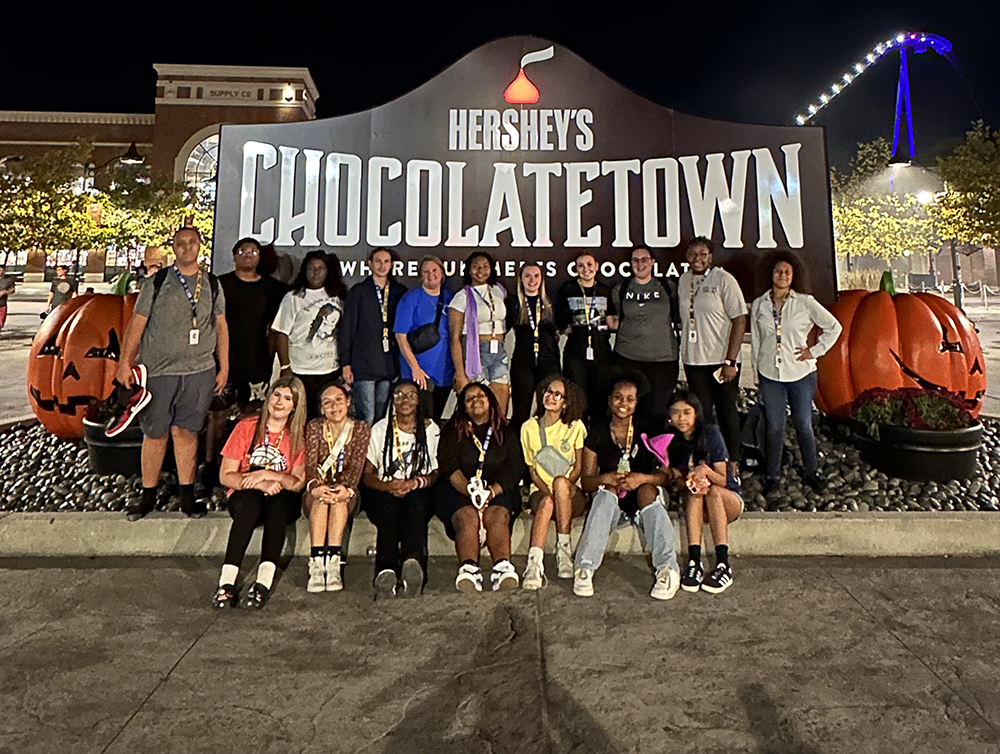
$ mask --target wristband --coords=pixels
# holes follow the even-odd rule
[[[279,362],[279,370],[282,370],[290,368],[290,364],[280,364]]]
[[[306,483],[306,491],[308,492],[312,490],[313,486],[313,485],[317,485],[319,484],[318,480],[313,479]]]
[[[738,363],[736,359],[730,359],[728,358],[724,360],[724,364],[725,366],[734,367],[738,366]]]

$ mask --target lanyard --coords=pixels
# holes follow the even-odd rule
[[[491,330],[491,338],[495,337],[497,333],[496,326],[496,311],[491,286],[487,283],[487,297],[485,297],[474,288],[473,291],[489,306],[491,322],[490,321]]]
[[[274,446],[280,450],[280,445],[283,439],[285,433],[285,429],[282,429],[280,433],[278,433],[277,439]],[[269,441],[269,431],[265,426],[264,443],[264,447],[266,448],[270,447],[271,443]]]
[[[382,322],[382,328],[383,350],[388,351],[388,337],[389,333],[388,326],[388,308],[389,300],[388,289],[389,287],[388,280],[384,288],[377,285],[373,279],[380,307]]]
[[[475,479],[481,479],[487,451],[489,447],[493,434],[493,427],[491,426],[488,430],[485,438],[485,442],[480,442],[478,438],[473,433],[472,437],[476,445],[479,450],[479,454],[477,468],[475,475]]]
[[[594,292],[595,294],[589,303],[583,284],[578,281],[583,299],[584,312],[587,328],[587,337],[588,349],[592,349],[591,307],[596,304],[596,282],[594,286]]]
[[[196,329],[198,327],[197,318],[197,305],[199,300],[202,287],[202,271],[200,267],[198,268],[196,289],[193,296],[184,276],[174,263],[173,268],[181,284],[192,309],[192,327]]]
[[[781,316],[772,291],[770,296],[771,300],[776,339],[776,364],[782,364],[782,359],[781,353],[782,351],[782,339]]]
[[[328,456],[318,471],[321,478],[325,477],[336,464],[336,473],[338,477],[343,470],[346,452],[346,446],[350,439],[353,429],[352,421],[348,420],[335,441],[331,429],[325,420],[323,426],[324,438],[328,448]]]
[[[526,302],[528,320],[533,333],[533,344],[534,362],[537,366],[539,350],[539,324],[540,316],[536,316],[541,312],[536,312],[533,307],[532,303],[530,300]],[[534,303],[534,307],[540,307],[540,295]]]
[[[619,473],[630,473],[630,458],[633,441],[633,424],[630,417],[626,437],[625,447],[618,446],[621,451],[621,458],[619,462],[618,469]],[[609,431],[610,434],[610,426]]]

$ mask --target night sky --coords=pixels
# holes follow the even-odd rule
[[[391,3],[361,2],[299,5],[294,0],[271,5],[268,13],[234,10],[229,18],[219,17],[215,4],[156,5],[160,26],[144,21],[131,37],[125,30],[142,17],[109,4],[79,13],[86,18],[53,18],[49,11],[5,11],[4,62],[0,75],[0,109],[129,112],[153,112],[155,62],[309,67],[319,90],[318,116],[327,117],[373,107],[409,91],[481,44],[501,35],[526,34],[547,38],[569,48],[633,90],[661,104],[696,115],[745,122],[787,124],[876,44],[898,31],[929,31],[953,42],[955,65],[933,52],[909,56],[918,159],[926,164],[955,145],[973,120],[981,117],[995,127],[1000,126],[1000,56],[996,48],[996,11],[984,11],[991,3],[936,2],[824,4],[795,1],[741,3],[735,11],[718,2],[634,4],[606,2],[595,17],[584,17],[581,3],[513,2],[505,9],[501,3],[409,3],[400,11]],[[857,142],[891,136],[899,55],[893,54],[858,79],[813,121],[826,127],[831,163],[845,168]]]

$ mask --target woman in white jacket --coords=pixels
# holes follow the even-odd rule
[[[816,361],[836,343],[842,328],[834,316],[803,289],[805,281],[800,260],[790,250],[771,253],[764,263],[765,279],[771,283],[770,289],[754,301],[751,310],[752,361],[759,380],[760,395],[767,422],[765,495],[777,489],[781,466],[784,431],[789,405],[803,461],[803,482],[817,490],[821,485],[817,472],[817,451],[812,426],[812,406],[816,388]],[[810,346],[808,340],[814,326],[821,330],[817,342]]]

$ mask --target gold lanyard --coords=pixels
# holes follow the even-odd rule
[[[280,451],[280,445],[283,439],[286,429],[283,428],[279,433],[276,441],[273,445]],[[270,445],[268,438],[269,436],[269,432],[265,426],[264,444],[265,448],[269,447]]]
[[[487,297],[485,297],[473,288],[474,293],[480,296],[481,299],[489,306],[490,314],[491,340],[497,335],[496,324],[496,312],[491,287],[488,283],[486,286],[487,292]],[[478,323],[476,323],[477,331],[478,329]]]
[[[587,329],[587,336],[588,348],[592,348],[592,339],[591,316],[590,314],[591,308],[587,298],[586,291],[582,283],[578,281],[583,299],[584,311]],[[594,287],[596,294],[596,281]]]
[[[406,475],[406,465],[401,446],[398,426],[395,415],[393,415],[392,426],[394,445],[396,456],[405,477]]]
[[[630,472],[630,459],[633,440],[633,425],[632,420],[630,417],[626,437],[625,447],[617,446],[621,449],[622,453],[618,468],[619,473],[626,473]]]
[[[484,443],[479,441],[478,437],[473,433],[472,438],[479,451],[478,466],[475,476],[476,479],[481,479],[487,451],[493,434],[493,427],[491,426],[487,432]]]
[[[333,466],[331,460],[336,443],[339,438],[334,438],[328,422],[324,421],[323,426],[324,438],[328,448],[328,456],[321,469],[321,472],[324,476]],[[336,460],[336,476],[342,472],[345,460],[346,448],[351,436],[351,431],[346,439],[343,446],[337,455]],[[341,434],[346,430],[349,425],[346,422]]]

